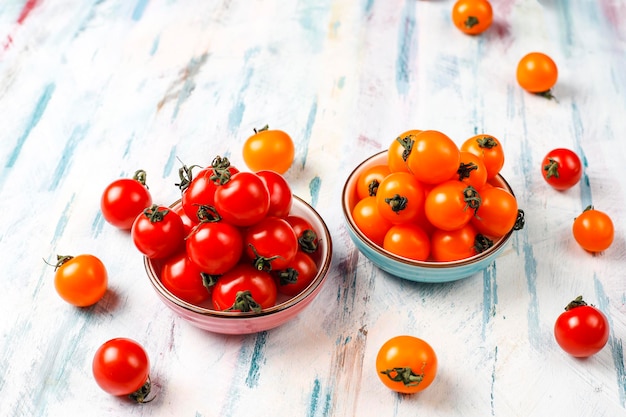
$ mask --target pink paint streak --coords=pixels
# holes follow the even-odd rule
[[[22,9],[15,23],[17,26],[21,26],[28,17],[33,9],[39,5],[43,0],[27,0]],[[13,43],[13,34],[8,34],[5,41],[3,43],[3,47],[4,51],[8,50]]]

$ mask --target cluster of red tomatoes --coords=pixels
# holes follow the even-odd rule
[[[490,135],[477,135],[467,139],[459,148],[453,140],[438,130],[411,130],[402,134],[389,145],[387,156],[387,163],[370,166],[362,172],[357,181],[356,191],[358,200],[352,211],[352,216],[359,230],[372,241],[393,254],[414,260],[453,261],[471,257],[489,248],[495,239],[502,237],[516,227],[521,227],[521,214],[515,196],[496,179],[504,163],[504,152],[498,139]]]

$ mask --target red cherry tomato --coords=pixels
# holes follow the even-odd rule
[[[133,178],[124,178],[116,180],[107,186],[102,194],[100,204],[103,217],[107,222],[120,229],[125,230],[130,230],[135,219],[144,209],[152,204],[152,197],[145,184],[146,174],[144,170],[138,170],[135,174]]]
[[[266,216],[270,207],[270,198],[268,188],[263,180],[259,176],[254,173],[241,171],[231,176],[229,181],[219,186],[215,192],[215,208],[225,221],[236,226],[246,227],[258,222]]]
[[[190,260],[196,264],[201,270],[210,275],[218,275],[223,274],[238,263],[243,252],[243,238],[239,229],[232,225],[226,222],[218,220],[219,221],[208,221],[200,223],[186,239],[186,250]]]
[[[162,283],[172,294],[181,299],[192,304],[199,305],[207,301],[210,297],[212,286],[209,274],[204,274],[202,270],[189,259],[185,251],[181,251],[176,254],[164,260],[161,270],[160,279]]]
[[[57,263],[55,267],[55,275],[54,282],[57,293],[67,302],[78,307],[85,307],[93,305],[101,299],[106,292],[108,284],[108,276],[106,268],[100,259],[93,255],[86,254],[75,256],[57,256]]]
[[[608,320],[604,313],[595,307],[588,305],[580,295],[565,308],[566,311],[560,314],[555,323],[554,330],[554,335],[557,342],[562,349],[569,354],[575,357],[588,357],[600,351],[607,343],[609,336],[609,325]]]
[[[184,246],[185,230],[182,220],[176,212],[166,207],[160,206],[154,204],[150,207],[145,209],[136,219],[131,229],[131,234],[134,244],[141,253],[152,259],[168,257]]]
[[[581,161],[577,154],[570,150],[565,148],[552,149],[543,159],[542,164],[542,176],[548,184],[557,190],[565,190],[570,188],[578,183],[583,173]]]
[[[255,172],[265,183],[269,192],[270,204],[267,216],[273,216],[283,218],[287,217],[289,214],[292,206],[293,198],[292,192],[286,179],[280,174],[274,171],[263,170]]]
[[[276,280],[278,292],[290,296],[294,296],[302,292],[314,279],[317,275],[318,271],[317,263],[306,253],[302,251],[298,251],[293,259],[285,269],[273,272],[272,273]]]
[[[319,241],[317,233],[309,221],[300,216],[294,215],[289,215],[286,219],[294,231],[298,240],[299,245],[299,249],[307,253],[311,254],[317,251]]]
[[[246,312],[250,311],[259,312],[275,305],[277,297],[277,289],[276,284],[272,276],[266,271],[260,270],[249,264],[238,264],[227,272],[218,278],[212,292],[212,300],[214,308],[223,311],[237,311]]]
[[[145,402],[151,387],[149,377],[150,362],[147,354],[141,345],[133,340],[125,338],[116,338],[108,341],[99,347],[94,356],[92,364],[92,371],[97,384],[106,392],[115,396],[127,395],[137,402]]]
[[[298,239],[291,225],[284,219],[276,217],[267,217],[257,223],[247,228],[244,234],[244,243],[245,253],[249,259],[253,260],[255,267],[265,270],[278,270],[286,268],[291,262],[295,256],[298,250]]]

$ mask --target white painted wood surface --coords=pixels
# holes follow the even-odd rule
[[[120,415],[222,417],[257,416],[626,416],[626,375],[623,352],[626,292],[625,226],[626,188],[626,2],[618,0],[494,0],[495,24],[482,36],[469,38],[454,28],[450,20],[451,0],[247,0],[198,1],[184,0],[3,0],[0,5],[0,250],[2,257],[0,312],[0,414],[10,416]],[[237,338],[197,330],[165,310],[149,285],[140,258],[127,235],[111,228],[99,214],[99,197],[106,184],[143,167],[155,200],[167,204],[179,196],[175,186],[179,162],[206,164],[218,153],[242,166],[241,145],[254,128],[265,124],[288,131],[297,143],[297,161],[286,175],[296,193],[317,207],[332,231],[335,247],[333,269],[319,297],[298,319],[272,331]],[[513,186],[528,221],[493,267],[466,280],[442,285],[413,284],[384,274],[356,252],[348,237],[341,214],[340,195],[344,179],[362,159],[386,147],[399,133],[411,129],[440,129],[459,143],[475,133],[491,133],[502,141],[508,154],[503,173]],[[94,351],[104,341],[117,336],[133,337],[149,352],[156,399],[151,404],[135,405],[103,393],[93,381],[90,366]],[[417,396],[399,396],[384,388],[375,375],[374,358],[383,341],[397,334],[412,334],[429,341],[438,353],[441,368],[433,385]],[[574,360],[559,349],[552,337],[553,322],[569,300],[580,294],[607,313],[612,328],[608,345],[588,360]],[[52,268],[43,263],[58,254],[92,253],[104,260],[110,275],[110,291],[92,308],[76,310],[55,294]],[[593,257],[578,247],[569,232],[574,217],[590,203],[614,217],[617,239],[608,251]],[[522,92],[514,80],[518,58],[535,49],[553,56],[560,70],[554,102]],[[583,182],[567,192],[555,192],[540,177],[540,160],[549,149],[565,146],[578,151],[586,162]]]

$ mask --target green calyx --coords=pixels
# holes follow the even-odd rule
[[[402,382],[404,386],[408,387],[415,386],[419,385],[422,381],[424,377],[423,373],[419,374],[415,373],[410,367],[396,367],[394,368],[385,370],[380,372],[395,382]]]
[[[234,304],[229,308],[225,311],[235,311],[248,312],[252,311],[257,313],[261,311],[262,307],[256,302],[252,296],[251,292],[248,290],[240,291],[236,293]]]

